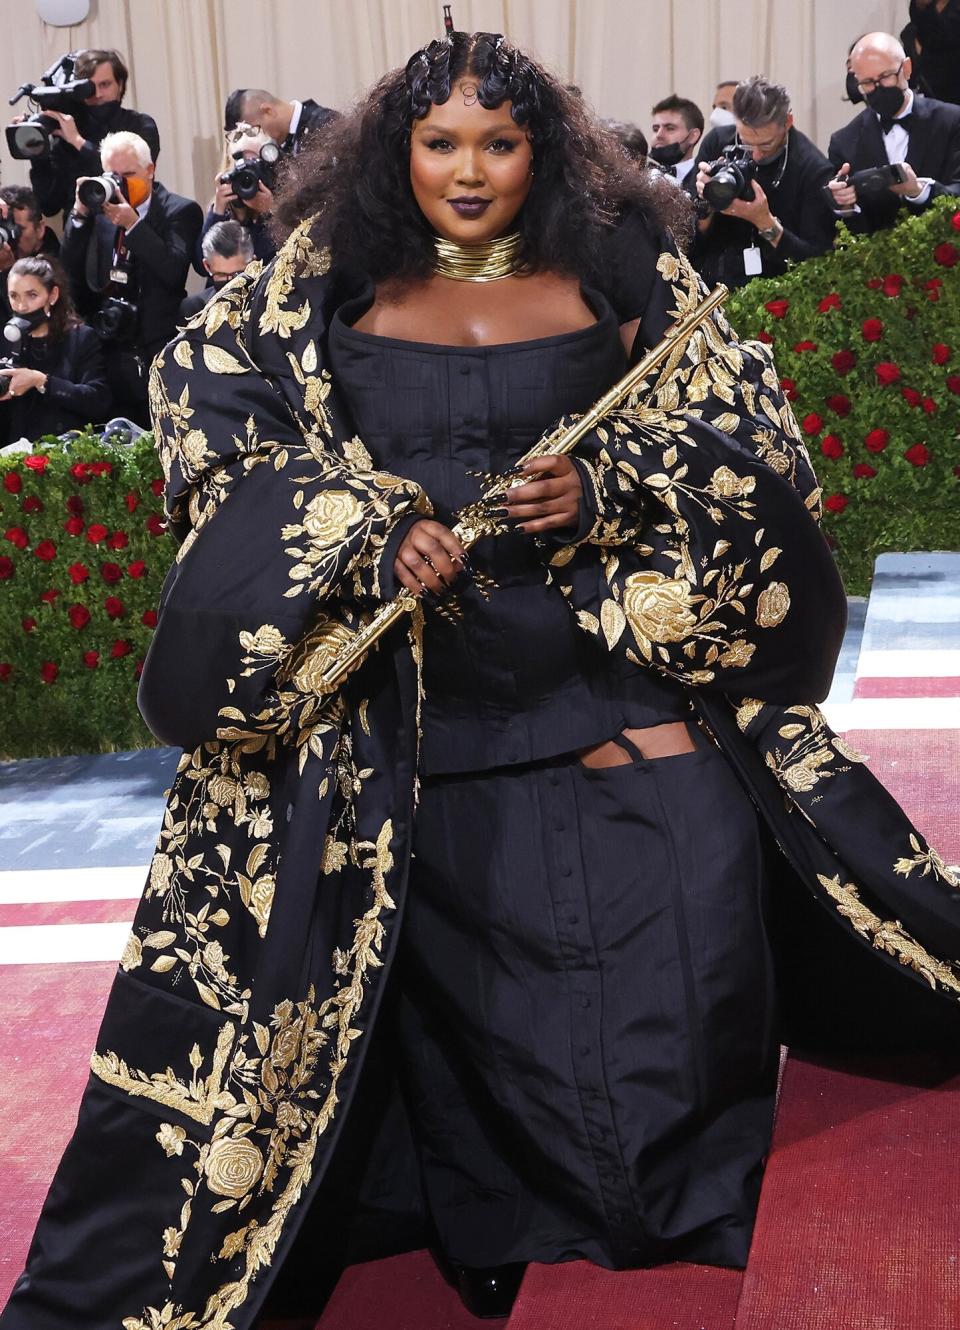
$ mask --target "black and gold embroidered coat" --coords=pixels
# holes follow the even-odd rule
[[[355,1090],[379,1014],[402,916],[416,788],[421,619],[418,611],[335,696],[320,692],[321,671],[381,600],[380,559],[396,523],[431,506],[416,484],[375,470],[361,440],[346,428],[324,353],[326,326],[341,298],[337,277],[301,228],[262,275],[250,271],[221,292],[156,361],[151,394],[172,527],[181,540],[143,680],[140,705],[159,738],[184,748],[139,910],[103,1021],[78,1122],[43,1211],[27,1267],[0,1322],[9,1330],[248,1330],[309,1205],[318,1203],[321,1241],[348,1221],[323,1190],[338,1139],[360,1108]],[[818,525],[820,493],[766,346],[741,342],[716,315],[629,406],[608,419],[579,449],[597,520],[578,546],[544,548],[544,575],[559,586],[580,626],[612,652],[681,684],[764,816],[784,908],[772,922],[789,1010],[855,1036],[868,1014],[932,1021],[960,997],[960,897],[954,876],[817,709],[829,683],[845,620],[842,589]],[[697,278],[668,245],[640,332],[648,346],[698,301]],[[354,1132],[347,1169],[365,1153]]]

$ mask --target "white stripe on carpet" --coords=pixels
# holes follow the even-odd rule
[[[55,902],[115,900],[139,900],[147,877],[148,866],[129,867],[95,867],[0,871],[0,905]]]
[[[0,965],[63,963],[118,961],[130,932],[129,923],[105,923],[20,926],[0,928]]]

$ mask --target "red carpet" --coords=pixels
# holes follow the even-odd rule
[[[342,1277],[315,1330],[476,1330],[483,1325],[504,1326],[504,1321],[479,1321],[465,1311],[456,1292],[446,1284],[428,1253],[422,1251],[350,1268]]]

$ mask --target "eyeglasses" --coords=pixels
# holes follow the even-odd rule
[[[261,126],[258,124],[247,124],[241,121],[234,129],[225,131],[225,139],[228,144],[235,143],[245,138],[258,136],[261,132]]]
[[[876,79],[866,79],[857,83],[858,89],[865,95],[872,93],[878,86],[894,86],[899,77],[903,66],[903,61],[896,70],[883,73]]]

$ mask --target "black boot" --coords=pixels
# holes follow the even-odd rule
[[[476,1268],[452,1265],[454,1281],[464,1306],[473,1316],[484,1319],[506,1319],[509,1315],[526,1269],[526,1263],[513,1263],[499,1266]]]

